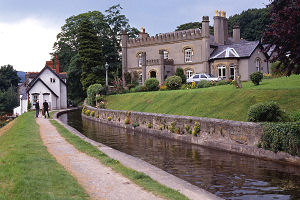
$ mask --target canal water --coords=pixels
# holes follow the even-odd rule
[[[283,164],[240,155],[211,149],[172,140],[150,136],[145,134],[127,130],[123,128],[111,126],[104,124],[82,119],[80,110],[61,115],[59,119],[68,124],[90,138],[120,151],[141,159],[163,170],[225,199],[242,199],[253,200],[260,199],[264,200],[275,199],[285,200],[286,199],[300,199],[300,167]]]

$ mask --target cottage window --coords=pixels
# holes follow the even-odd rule
[[[218,77],[222,79],[225,79],[226,77],[226,68],[223,64],[222,66],[218,66]]]
[[[186,48],[184,51],[184,60],[187,64],[187,62],[192,62],[192,49],[190,48]]]
[[[188,79],[192,76],[193,72],[192,70],[187,70],[186,73],[186,78]]]
[[[138,56],[138,66],[141,67],[142,67],[143,62],[142,58],[143,60],[142,53],[139,53]]]
[[[256,62],[256,69],[258,72],[261,71],[261,62],[260,58],[257,58],[255,64]]]
[[[164,49],[163,56],[164,54],[164,59],[168,59],[168,56],[169,52],[165,50]]]
[[[55,78],[50,78],[50,82],[53,83],[55,82]]]
[[[38,94],[34,94],[33,97],[33,104],[35,105],[37,101],[38,99],[39,101],[39,95]]]
[[[235,78],[235,67],[234,66],[230,66],[230,79],[234,80]]]

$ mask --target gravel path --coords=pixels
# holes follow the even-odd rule
[[[37,118],[36,121],[40,128],[41,137],[45,146],[50,153],[69,173],[73,175],[91,197],[93,199],[126,200],[147,200],[162,199],[144,190],[126,178],[115,172],[110,168],[103,165],[95,158],[89,156],[84,153],[80,152],[70,144],[58,133],[56,129],[47,119],[41,118]]]

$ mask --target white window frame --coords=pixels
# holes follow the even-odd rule
[[[256,58],[255,64],[256,66],[256,71],[259,72],[261,71],[261,59],[260,58]]]
[[[191,76],[192,78],[193,72],[193,71],[189,69],[190,70],[186,70],[186,77],[188,80]]]
[[[225,65],[221,65],[219,66],[218,67],[218,77],[222,79],[226,79],[226,66]]]
[[[33,96],[33,105],[35,105],[37,101],[38,99],[39,101],[39,96],[40,95],[36,94],[31,95]]]
[[[164,59],[168,59],[169,58],[168,55],[169,57],[169,52],[166,50],[163,51]]]
[[[52,83],[56,82],[55,81],[55,78],[52,78],[51,76],[50,81]]]
[[[138,66],[141,67],[142,67],[143,61],[142,53],[139,53],[138,56]]]
[[[184,49],[184,59],[185,63],[186,63],[192,62],[192,49],[191,48],[188,48]]]

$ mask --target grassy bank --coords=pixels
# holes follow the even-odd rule
[[[121,164],[117,161],[108,157],[108,156],[100,151],[92,145],[84,141],[77,136],[72,134],[60,124],[53,120],[51,122],[57,129],[60,134],[70,143],[76,148],[80,151],[85,153],[100,160],[103,164],[111,168],[117,172],[128,178],[138,185],[145,189],[145,190],[149,191],[166,199],[183,200],[188,199],[183,195],[177,191],[176,191],[158,183],[145,174],[126,167]]]
[[[83,189],[76,181],[63,167],[59,165],[53,157],[48,153],[46,148],[42,143],[39,132],[39,128],[35,121],[34,112],[31,112],[23,114],[15,120],[13,126],[0,137],[0,200],[23,199],[43,199],[89,199],[89,196],[85,193]]]
[[[250,106],[257,103],[268,101],[275,101],[279,104],[281,108],[287,112],[292,112],[300,109],[300,75],[294,75],[290,77],[284,77],[273,79],[264,79],[262,83],[258,86],[254,86],[253,82],[245,82],[242,89],[235,88],[231,85],[219,86],[214,87],[188,90],[179,90],[165,91],[149,92],[133,93],[107,96],[108,105],[107,106],[108,109],[126,110],[136,111],[157,113],[204,117],[235,120],[242,121],[246,121],[247,117],[247,112]]]

